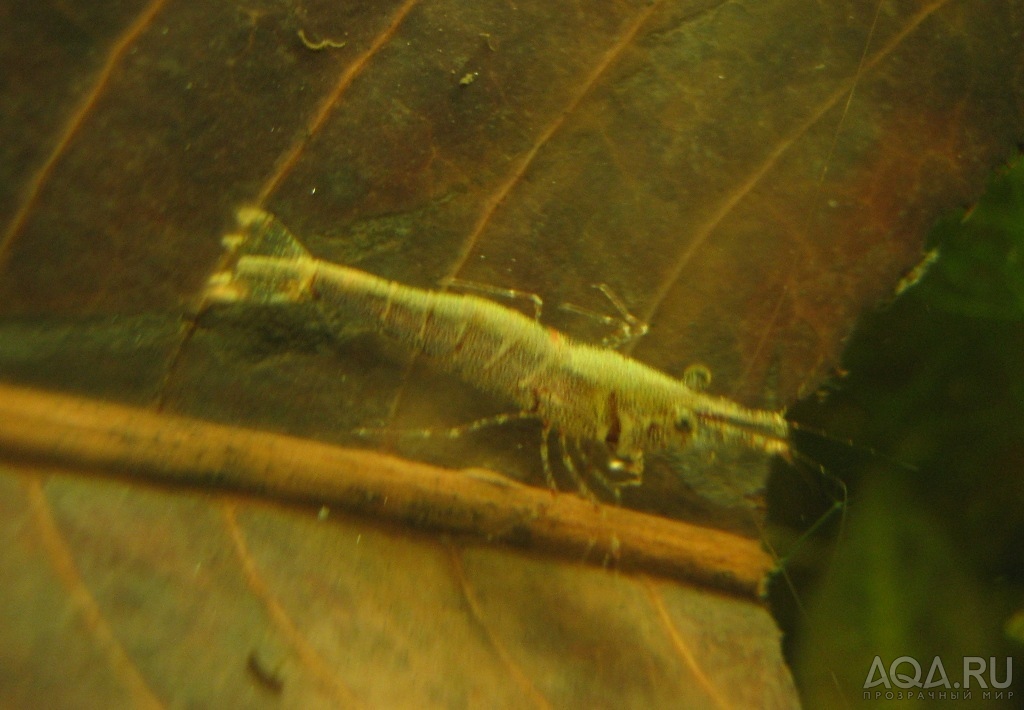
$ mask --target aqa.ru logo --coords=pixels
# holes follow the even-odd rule
[[[959,680],[951,681],[940,657],[934,657],[925,678],[921,663],[911,656],[899,656],[886,668],[879,656],[875,656],[863,686],[865,699],[904,699],[912,697],[947,699],[970,699],[973,689],[981,690],[983,699],[1008,699],[1013,697],[1013,691],[1004,691],[1012,684],[1012,657],[1005,658],[1005,672],[1002,678],[998,678],[999,666],[995,657],[981,657],[967,656],[962,659],[962,673]],[[887,690],[868,691],[881,685]],[[986,682],[986,669],[989,677]],[[993,693],[992,688],[999,692]]]

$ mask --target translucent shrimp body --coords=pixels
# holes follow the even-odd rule
[[[694,446],[710,447],[733,442],[769,454],[789,455],[789,426],[781,412],[746,408],[733,401],[691,389],[683,382],[612,349],[581,343],[513,309],[481,297],[410,287],[355,269],[313,258],[278,220],[260,209],[242,208],[238,214],[241,233],[224,238],[229,252],[225,268],[211,276],[206,294],[208,301],[270,303],[314,301],[327,312],[355,320],[429,357],[435,364],[471,385],[515,404],[523,417],[535,417],[564,440],[600,442],[607,446],[612,464],[640,476],[644,453]]]

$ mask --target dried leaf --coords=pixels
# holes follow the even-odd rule
[[[3,566],[18,583],[3,587],[1,625],[9,634],[0,697],[13,706],[48,700],[90,705],[237,702],[259,706],[284,694],[295,705],[465,705],[477,697],[494,706],[615,704],[732,706],[763,702],[782,707],[794,702],[794,691],[778,647],[778,631],[756,600],[771,562],[754,540],[593,504],[511,483],[495,474],[446,471],[371,454],[27,390],[4,388],[0,390],[0,450],[23,463],[4,469]],[[146,481],[269,495],[277,504],[153,490]],[[488,544],[464,537],[432,537],[382,527],[385,518],[419,529],[474,533]],[[493,540],[509,540],[569,557],[559,561],[494,547]],[[696,578],[705,588],[612,571],[608,567]],[[59,644],[80,650],[42,665],[38,654]],[[323,502],[319,514],[280,505],[287,500]],[[95,471],[127,477],[113,481],[81,476]],[[47,690],[55,676],[74,692]],[[711,584],[747,598],[709,593]],[[79,475],[49,466],[73,466]]]
[[[584,6],[412,0],[365,4],[257,0],[245,5],[151,1],[119,3],[10,3],[0,8],[0,275],[0,371],[3,377],[346,445],[352,426],[460,422],[501,408],[418,364],[404,369],[371,337],[336,338],[302,312],[209,312],[191,324],[187,312],[221,252],[219,241],[239,204],[259,203],[282,217],[317,255],[411,284],[433,286],[447,276],[536,293],[545,299],[545,321],[585,338],[600,339],[601,327],[556,308],[562,303],[605,309],[592,284],[607,283],[652,328],[633,354],[676,375],[695,362],[711,368],[714,390],[755,406],[779,408],[821,381],[863,306],[885,296],[919,257],[923,233],[942,211],[974,198],[985,174],[1022,136],[1021,1],[772,3],[593,1]],[[462,705],[486,699],[492,704],[794,704],[765,609],[687,587],[426,538],[346,518],[324,526],[282,505],[153,490],[137,483],[86,479],[31,467],[1,477],[5,568],[18,570],[16,585],[4,585],[2,699],[77,704],[263,702]],[[730,489],[706,510],[675,506],[680,481],[663,471],[629,503],[734,528],[751,521],[765,469],[732,462],[708,474],[703,461],[688,462],[704,489]],[[402,447],[403,452],[447,464],[485,466],[519,478],[537,479],[535,432],[511,430],[458,447]],[[746,654],[768,659],[762,671]]]

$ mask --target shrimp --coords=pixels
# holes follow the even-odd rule
[[[437,366],[477,388],[507,400],[519,408],[518,414],[489,418],[488,424],[515,418],[536,418],[543,426],[542,460],[549,485],[554,485],[548,455],[549,433],[555,430],[565,453],[567,443],[595,442],[607,448],[609,467],[632,477],[628,486],[641,483],[645,453],[734,444],[790,459],[790,426],[782,412],[747,408],[727,398],[710,395],[611,348],[582,343],[521,313],[479,296],[411,287],[345,266],[314,258],[274,216],[258,208],[244,207],[237,212],[240,232],[223,238],[227,253],[222,265],[209,279],[203,298],[209,303],[248,302],[258,304],[313,302],[333,316],[344,315],[429,357]],[[584,490],[567,453],[562,460]]]

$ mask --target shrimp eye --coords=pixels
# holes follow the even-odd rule
[[[678,419],[675,424],[676,430],[684,434],[689,435],[693,433],[693,426],[690,417],[683,417]]]

